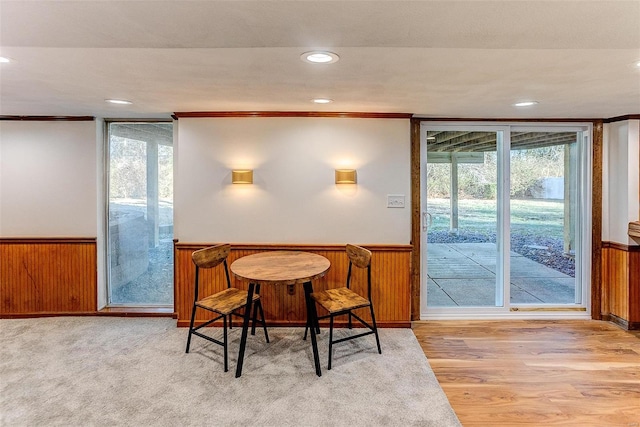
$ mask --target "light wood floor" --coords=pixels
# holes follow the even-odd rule
[[[598,426],[640,427],[640,332],[626,332],[611,323],[595,321],[506,321],[422,321],[413,323],[413,329],[440,383],[463,426]]]

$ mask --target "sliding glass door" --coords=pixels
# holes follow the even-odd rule
[[[523,125],[487,125],[436,123],[423,123],[421,132],[422,278],[421,317],[427,318],[505,314],[586,313],[588,307],[590,202],[590,130],[589,126]]]

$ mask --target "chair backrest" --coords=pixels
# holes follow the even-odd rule
[[[230,244],[220,244],[217,245],[198,250],[192,253],[192,259],[195,265],[200,268],[213,268],[226,260],[230,252]]]
[[[211,269],[223,263],[227,284],[227,288],[231,288],[231,283],[227,263],[227,258],[230,252],[230,244],[219,244],[192,252],[192,259],[196,267],[195,276],[195,301],[198,301],[199,281],[199,272],[200,268]]]
[[[360,268],[366,268],[370,265],[372,253],[368,250],[362,247],[350,244],[346,244],[346,250],[347,254],[351,262]]]
[[[350,244],[346,244],[346,252],[349,258],[349,263],[346,287],[350,289],[352,266],[354,265],[359,268],[367,268],[367,295],[369,300],[371,300],[371,262],[372,252],[362,247]]]

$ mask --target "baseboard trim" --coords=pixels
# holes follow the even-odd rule
[[[620,317],[613,314],[607,314],[602,316],[602,320],[605,321],[611,322],[625,330],[640,330],[640,322],[630,322]]]
[[[34,318],[57,317],[69,317],[73,316],[80,317],[96,317],[100,316],[115,317],[150,317],[177,318],[177,314],[171,310],[172,311],[159,311],[154,309],[147,311],[136,309],[138,310],[133,310],[122,308],[123,309],[113,310],[114,309],[86,312],[45,312],[23,313],[8,313],[0,314],[0,319],[13,319]]]
[[[411,328],[411,321],[388,321],[386,322],[377,322],[377,328]],[[275,327],[305,327],[305,322],[275,321],[267,321],[268,328]],[[347,328],[347,321],[334,321],[334,327],[339,328]],[[178,320],[177,327],[189,327],[189,321],[183,320]],[[243,326],[242,325],[241,321],[234,319],[233,324],[234,328]],[[320,326],[323,328],[328,328],[329,323],[320,321]],[[214,322],[213,325],[218,327],[222,327],[222,321],[218,322]],[[354,328],[362,327],[357,321],[353,322]],[[196,325],[206,322],[204,320],[196,320]]]

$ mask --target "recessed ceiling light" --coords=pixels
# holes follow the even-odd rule
[[[105,102],[121,105],[129,105],[133,103],[131,101],[116,99],[106,99]]]
[[[309,51],[311,52],[306,52],[301,55],[301,59],[306,62],[317,64],[328,64],[337,62],[339,60],[339,56],[333,52],[323,51]]]
[[[532,106],[538,104],[538,102],[536,101],[524,101],[513,104],[513,105],[517,107],[523,107]]]
[[[640,68],[640,61],[637,61],[635,64],[636,67]]]
[[[5,57],[0,57],[0,63],[8,63],[12,61],[9,58]]]
[[[332,99],[324,98],[315,98],[317,99],[313,99],[312,101],[317,104],[327,104],[333,102],[333,100]]]

